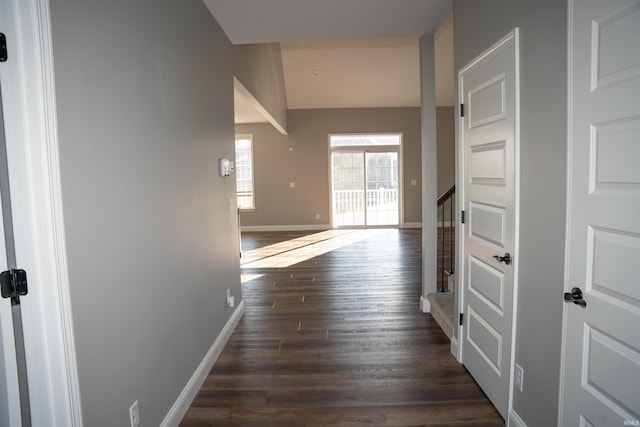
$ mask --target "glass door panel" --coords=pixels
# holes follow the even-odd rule
[[[347,152],[335,151],[331,153],[332,173],[332,217],[334,227],[391,226],[397,226],[399,222],[399,187],[398,152],[367,152],[363,150]]]
[[[332,206],[333,224],[336,227],[353,226],[365,226],[365,215],[364,156],[364,152],[333,152],[331,157],[332,159]]]
[[[398,152],[366,152],[366,186],[367,190],[366,199],[366,226],[399,225],[399,199],[398,195],[399,191],[398,178]]]

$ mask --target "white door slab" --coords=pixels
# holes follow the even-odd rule
[[[460,147],[463,164],[461,173],[462,191],[462,205],[466,215],[461,238],[463,256],[460,279],[463,286],[463,304],[464,322],[462,342],[462,361],[505,419],[509,408],[514,300],[515,272],[517,257],[517,231],[518,75],[517,61],[518,32],[516,29],[459,72],[460,101],[464,104],[464,115],[460,120]],[[511,257],[509,261],[499,259],[507,254]]]
[[[569,2],[569,170],[566,279],[564,292],[570,292],[575,287],[581,290],[585,306],[568,302],[564,310],[563,357],[561,385],[560,424],[587,426],[640,425],[640,261],[640,103],[640,0],[581,0]]]

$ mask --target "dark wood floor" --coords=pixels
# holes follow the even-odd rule
[[[421,313],[419,307],[421,288],[421,230],[352,230],[315,233],[248,233],[243,234],[243,292],[246,312],[183,420],[181,426],[464,426],[504,426],[504,421],[467,372],[450,354],[449,341],[430,315]]]

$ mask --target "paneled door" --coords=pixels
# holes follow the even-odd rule
[[[569,2],[569,57],[570,61],[568,230],[565,296],[560,291],[558,298],[565,298],[560,414],[560,424],[564,426],[640,426],[640,167],[640,0],[580,0]]]
[[[462,189],[462,203],[466,218],[463,226],[462,241],[463,264],[462,271],[464,322],[462,344],[462,361],[472,375],[503,416],[507,416],[509,398],[515,269],[517,258],[517,113],[517,63],[518,33],[516,29],[459,72],[459,86],[463,115],[460,120],[460,146],[463,165],[461,173]]]

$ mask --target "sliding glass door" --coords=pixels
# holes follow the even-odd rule
[[[331,155],[332,215],[333,227],[343,227],[399,226],[400,222],[400,201],[399,158],[401,135],[397,134],[391,135],[330,135]]]

